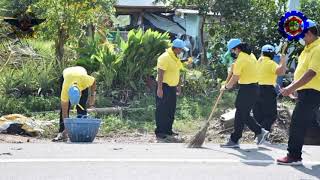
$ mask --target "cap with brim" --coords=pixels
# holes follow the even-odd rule
[[[186,43],[180,39],[175,39],[172,43],[172,47],[179,48],[180,48],[186,51],[190,51],[189,50],[186,46]]]
[[[275,52],[275,50],[274,46],[273,46],[269,44],[263,46],[261,51],[264,52]]]
[[[227,44],[228,51],[229,51],[234,48],[241,44],[241,40],[239,39],[238,39],[232,38],[234,39],[230,39]]]
[[[308,29],[314,27],[318,26],[317,25],[316,22],[315,22],[312,20],[309,19],[307,20],[308,24],[308,28],[307,26]]]

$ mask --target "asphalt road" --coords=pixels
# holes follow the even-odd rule
[[[240,149],[221,149],[218,145],[210,144],[206,144],[204,149],[191,149],[185,148],[183,144],[96,144],[49,143],[43,144],[25,143],[23,144],[0,144],[0,180],[39,180],[37,179],[54,180],[80,180],[84,179],[89,180],[100,180],[105,179],[120,180],[159,180],[188,180],[201,179],[199,180],[214,179],[220,180],[229,179],[280,180],[303,180],[320,179],[320,147],[312,146],[305,146],[303,156],[305,165],[298,167],[283,166],[275,164],[275,159],[286,154],[286,145],[270,145],[259,149],[254,145],[242,145]]]

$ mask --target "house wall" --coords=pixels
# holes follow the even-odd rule
[[[186,29],[186,34],[192,36],[192,37],[196,37],[200,35],[199,31],[200,25],[200,19],[198,15],[192,14],[186,14],[183,18],[176,16],[174,16],[174,21],[176,22],[185,29]]]
[[[176,16],[174,16],[174,21],[178,23],[184,28],[186,29],[186,34],[192,37],[195,43],[196,48],[199,49],[201,46],[200,36],[201,37],[200,31],[201,21],[202,21],[199,15],[195,14],[185,14],[183,18]]]
[[[185,16],[186,21],[186,25],[185,30],[186,28],[186,34],[192,36],[192,37],[196,37],[200,35],[200,19],[198,15],[189,14]]]
[[[186,33],[193,37],[193,39],[195,43],[195,47],[196,49],[200,49],[202,47],[201,42],[201,34],[200,30],[201,24],[201,19],[199,15],[193,14],[188,14],[185,16],[186,20]]]

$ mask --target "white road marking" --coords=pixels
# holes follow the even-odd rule
[[[78,162],[111,162],[128,163],[132,162],[139,163],[162,163],[160,162],[169,163],[237,163],[258,164],[276,164],[275,160],[253,160],[231,159],[155,159],[150,159],[140,158],[142,159],[128,158],[123,159],[119,158],[118,159],[114,158],[69,158],[65,159],[59,158],[45,158],[15,159],[11,159],[7,158],[9,159],[0,159],[0,163],[45,163],[50,162],[48,163],[69,162],[73,163]],[[320,161],[303,161],[303,164],[314,165],[320,165]]]

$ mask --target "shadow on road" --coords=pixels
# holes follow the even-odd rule
[[[242,162],[242,163],[253,166],[268,166],[272,164],[274,164],[274,160],[271,156],[264,153],[261,151],[272,151],[269,149],[260,147],[259,149],[255,148],[247,149],[233,149],[240,153],[240,155],[238,154],[233,153],[229,153],[242,159],[243,160],[247,160]],[[251,160],[253,161],[251,162],[247,162]]]
[[[316,177],[318,179],[320,179],[320,165],[313,165],[315,166],[311,166],[311,168],[309,168],[305,166],[299,166],[293,167],[293,168],[302,172],[309,175]]]
[[[249,148],[245,149],[237,148],[231,149],[233,148],[227,149],[222,148],[218,149],[206,147],[203,147],[199,149],[215,151],[221,153],[223,153],[231,155],[238,157],[242,160],[244,160],[242,163],[253,166],[268,166],[274,164],[274,160],[271,156],[264,153],[262,152],[265,151],[271,151],[273,150],[264,147],[256,148]],[[229,150],[237,151],[238,153],[229,152],[231,151]]]
[[[274,148],[272,149],[277,149],[285,151],[287,150],[287,145],[285,144],[277,144],[265,143],[264,146],[267,147]]]

